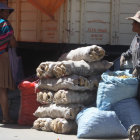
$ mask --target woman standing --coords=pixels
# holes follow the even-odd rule
[[[13,123],[9,115],[8,104],[8,100],[7,91],[8,89],[12,90],[15,89],[15,85],[13,80],[11,71],[10,66],[9,58],[8,53],[8,47],[15,47],[16,45],[16,41],[14,35],[13,29],[10,24],[8,20],[7,20],[9,15],[15,10],[6,6],[8,5],[1,3],[0,4],[0,103],[3,116],[2,123]]]

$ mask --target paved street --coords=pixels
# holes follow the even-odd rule
[[[78,138],[74,135],[66,135],[56,134],[52,132],[47,132],[35,130],[30,127],[26,126],[12,125],[8,125],[10,124],[6,125],[0,124],[0,140],[88,140],[86,139],[76,139]],[[127,139],[120,139],[123,140],[129,140]],[[116,140],[121,140],[119,139],[113,139]],[[104,140],[106,140],[105,138]]]

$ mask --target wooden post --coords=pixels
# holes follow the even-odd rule
[[[16,0],[16,34],[15,32],[16,36],[16,40],[19,41],[20,40],[20,36],[21,24],[21,1],[20,0]]]
[[[41,42],[41,22],[42,18],[40,10],[37,10],[37,14],[36,18],[37,16],[36,23],[36,38],[37,42]]]

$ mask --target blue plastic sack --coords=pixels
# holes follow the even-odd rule
[[[127,137],[127,132],[126,130],[119,120],[114,111],[102,111],[94,107],[91,107],[89,108],[84,109],[80,112],[79,112],[76,118],[76,121],[78,125],[77,137],[80,138],[123,138]]]
[[[112,111],[113,109],[116,113],[116,114],[126,129],[128,130],[128,129],[131,125],[136,124],[140,125],[140,106],[137,100],[138,99],[132,98],[130,99],[126,99],[121,101],[117,103],[112,106]]]
[[[102,110],[110,110],[112,104],[116,103],[124,99],[136,97],[137,93],[138,83],[138,79],[131,76],[133,75],[128,72],[130,71],[116,71],[112,72],[108,71],[110,72],[106,72],[101,75],[102,79],[99,84],[97,94],[97,98],[96,102],[97,108],[101,109]],[[131,77],[129,78],[119,78],[120,75],[126,75]]]

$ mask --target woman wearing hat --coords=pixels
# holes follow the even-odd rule
[[[138,11],[133,17],[129,17],[126,19],[133,20],[132,27],[132,31],[135,32],[136,32],[136,34],[133,40],[132,41],[130,48],[126,51],[127,52],[122,53],[120,60],[120,67],[123,66],[125,61],[131,59],[132,59],[133,66],[133,70],[132,74],[133,76],[138,78],[139,82],[138,91],[137,97],[139,102],[140,102],[140,11]],[[135,125],[135,124],[131,126],[130,127],[128,131],[129,137],[130,140],[139,139],[140,139],[140,125]]]
[[[10,24],[8,20],[7,20],[9,15],[14,11],[14,9],[7,7],[7,5],[0,3],[0,103],[3,116],[2,123],[10,123],[14,122],[10,119],[8,108],[8,102],[7,89],[13,90],[15,87],[15,85],[12,76],[9,62],[9,58],[7,50],[8,50],[8,46],[13,47],[17,46],[16,45],[16,41],[15,41],[13,29]]]

